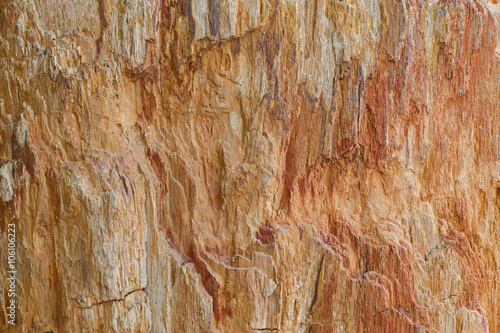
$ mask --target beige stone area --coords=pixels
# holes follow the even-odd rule
[[[0,332],[58,332],[353,332],[500,332],[500,71],[497,44],[499,4],[474,0],[61,0],[0,0]],[[8,324],[7,223],[16,225],[17,312],[15,326]]]

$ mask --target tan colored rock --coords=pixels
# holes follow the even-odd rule
[[[296,332],[500,332],[500,116],[499,107],[498,4],[477,1],[309,0],[181,0],[79,1],[0,0],[0,230],[1,332],[240,332],[263,331]],[[8,324],[8,224],[16,225],[16,323]]]

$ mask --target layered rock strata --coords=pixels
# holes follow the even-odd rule
[[[0,265],[1,287],[0,331],[5,332],[399,332],[500,332],[500,75],[495,16],[497,5],[474,0],[191,0],[0,0]],[[8,324],[7,224],[16,224],[17,308],[15,325]]]

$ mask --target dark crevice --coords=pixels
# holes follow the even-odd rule
[[[99,57],[101,51],[103,39],[104,32],[107,27],[108,27],[108,23],[105,16],[104,0],[98,0],[98,2],[99,8],[98,6],[99,15],[101,23],[101,28],[99,37],[96,41],[96,48],[97,48],[95,60],[97,61]]]
[[[317,301],[318,296],[319,284],[321,277],[324,265],[325,253],[327,252],[323,252],[323,254],[320,263],[318,274],[315,284],[315,288],[313,298],[310,306],[309,313],[311,317],[313,313],[313,309]],[[308,332],[310,332],[312,328],[312,326],[310,326]]]
[[[139,288],[141,289],[136,289],[129,292],[122,297],[124,298],[119,298],[101,301],[96,303],[94,303],[89,306],[80,306],[81,309],[89,309],[95,306],[97,306],[103,304],[115,302],[119,302],[124,300],[131,294],[142,290],[143,291],[147,294],[145,290],[147,288]]]

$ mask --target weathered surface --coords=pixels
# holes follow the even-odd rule
[[[243,332],[270,330],[292,332],[500,332],[500,161],[499,58],[496,53],[498,5],[472,0],[443,1],[389,0],[181,0],[58,0],[0,0],[0,144],[1,287],[0,332]],[[6,303],[7,222],[17,225],[17,325],[8,325]]]

